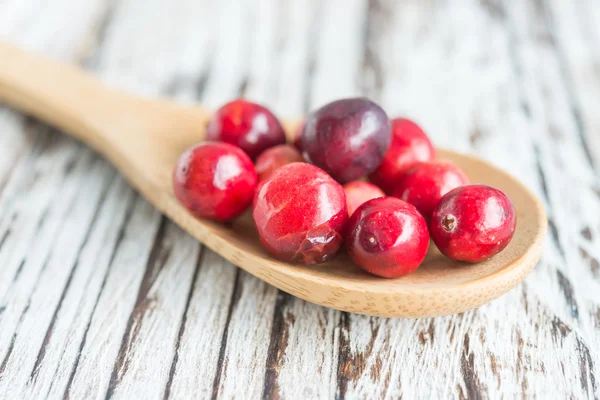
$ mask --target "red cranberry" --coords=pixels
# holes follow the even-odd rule
[[[381,164],[369,177],[371,181],[383,189],[386,193],[390,193],[396,183],[401,179],[404,172],[415,163],[429,161],[434,159],[436,155],[435,150],[431,142],[423,130],[415,123],[407,119],[400,118],[392,120],[392,138],[390,146]]]
[[[302,134],[302,144],[305,158],[326,171],[335,179],[343,183],[355,180],[372,172],[379,166],[389,146],[391,138],[391,124],[385,112],[376,103],[364,98],[350,98],[336,101],[328,104],[312,113],[308,118]]]
[[[206,142],[195,146],[185,151],[180,157],[174,171],[173,182],[174,192],[177,199],[197,217],[206,217],[224,221],[237,217],[246,210],[251,203],[257,183],[257,176],[251,160],[241,149],[226,143]]]
[[[349,215],[351,216],[358,207],[367,201],[376,198],[385,196],[385,193],[378,187],[369,182],[359,181],[354,181],[344,185],[343,187],[346,195],[346,199]]]
[[[280,123],[270,110],[263,106],[242,99],[238,99],[226,104],[216,111],[209,121],[206,138],[209,140],[226,142],[241,147],[253,160],[267,148],[280,144],[284,144],[286,140],[285,133]]]
[[[516,212],[509,198],[500,190],[484,185],[469,185],[454,189],[444,196],[433,213],[430,225],[431,237],[442,253],[451,259],[472,262],[478,262],[486,259],[496,254],[504,249],[513,237],[516,225]]]
[[[347,250],[351,257],[362,269],[373,274],[387,278],[395,278],[412,272],[419,267],[426,255],[429,243],[429,236],[426,223],[415,207],[404,201],[391,197],[372,199],[360,206],[352,216],[348,224],[348,234],[345,241]]]
[[[461,170],[452,162],[445,160],[439,160],[416,164],[407,170],[404,176],[396,187],[392,189],[392,195],[413,204],[428,221],[434,209],[438,204],[443,195],[455,188],[470,183],[465,173]]]
[[[301,154],[293,147],[289,145],[280,145],[273,147],[266,150],[257,157],[255,164],[256,171],[258,175],[259,183],[267,179],[278,169],[284,165],[294,162],[299,162],[303,161]]]
[[[305,163],[291,163],[280,168],[262,185],[257,193],[253,210],[253,217],[261,242],[270,253],[282,260],[310,264],[320,263],[333,258],[342,246],[344,229],[348,219],[345,195],[342,186],[319,168]]]

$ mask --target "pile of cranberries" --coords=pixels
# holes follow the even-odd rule
[[[484,185],[472,185],[464,172],[449,160],[438,159],[433,145],[423,130],[411,120],[401,118],[390,120],[382,108],[366,98],[350,98],[332,102],[311,113],[296,134],[293,145],[287,145],[284,130],[274,114],[263,106],[240,99],[224,105],[213,116],[208,126],[207,141],[189,149],[181,155],[173,175],[174,192],[179,201],[196,216],[226,221],[238,217],[252,205],[252,215],[261,242],[268,252],[280,260],[305,264],[314,264],[333,259],[344,244],[352,259],[365,271],[386,278],[398,277],[415,271],[425,258],[431,238],[442,253],[453,260],[476,262],[484,260],[503,250],[511,240],[516,227],[516,212],[509,198],[500,190]]]

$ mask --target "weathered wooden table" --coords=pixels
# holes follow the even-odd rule
[[[543,199],[550,217],[550,231],[542,261],[522,285],[490,304],[466,314],[423,320],[393,320],[353,315],[309,304],[270,287],[218,257],[159,214],[129,187],[112,167],[86,147],[55,130],[4,107],[0,111],[0,398],[278,398],[454,398],[500,397],[577,398],[600,397],[600,4],[596,1],[340,1],[60,0],[0,0],[0,39],[89,67],[114,86],[147,96],[170,95],[184,102],[196,100],[214,108],[239,94],[269,105],[280,115],[294,117],[335,98],[365,94],[381,102],[391,116],[407,115],[421,123],[439,146],[480,155],[519,177]]]

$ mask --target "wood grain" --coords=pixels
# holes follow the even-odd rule
[[[46,127],[8,110],[0,110],[0,188],[0,393],[13,397],[106,397],[119,358],[126,371],[118,368],[112,397],[121,398],[137,388],[148,397],[240,397],[241,383],[256,380],[247,389],[271,398],[487,397],[599,397],[597,361],[600,357],[600,306],[596,294],[599,288],[600,187],[598,183],[598,73],[600,10],[595,2],[527,1],[420,2],[416,1],[320,2],[258,2],[256,7],[239,2],[154,1],[89,1],[85,2],[4,0],[0,5],[0,37],[70,60],[83,61],[119,87],[141,94],[167,93],[216,105],[241,91],[267,103],[282,115],[295,115],[340,95],[367,93],[381,101],[391,115],[404,114],[419,120],[439,146],[477,153],[519,177],[544,199],[553,225],[542,262],[523,285],[479,310],[456,316],[419,320],[392,320],[351,315],[318,307],[277,292],[265,296],[259,282],[207,250],[201,250],[167,223],[160,238],[161,217],[139,199],[105,162],[61,134],[47,134]],[[150,254],[168,243],[192,253],[166,259],[150,292],[162,298],[141,320],[135,319],[136,302],[145,287]],[[140,322],[136,339],[122,347],[129,320]],[[155,348],[162,334],[168,339]]]

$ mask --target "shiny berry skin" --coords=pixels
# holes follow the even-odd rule
[[[207,140],[225,142],[238,146],[254,159],[266,149],[286,142],[285,133],[280,123],[271,111],[263,106],[240,98],[224,105],[215,112],[209,122],[206,135]]]
[[[381,107],[366,98],[351,98],[340,100],[330,103],[311,113],[306,122],[301,139],[305,158],[324,170],[341,183],[345,183],[362,177],[374,171],[380,164],[389,146],[391,139],[391,122]]]
[[[405,172],[404,176],[392,190],[392,195],[413,204],[426,219],[429,220],[433,211],[438,204],[443,195],[455,188],[470,183],[466,174],[452,162],[447,160],[436,160],[417,164],[410,168]]]
[[[371,183],[362,181],[355,181],[345,184],[343,187],[346,194],[346,199],[349,216],[351,216],[358,207],[369,200],[380,197],[385,197],[385,193],[378,187]]]
[[[255,164],[256,171],[258,175],[259,183],[267,179],[278,169],[284,165],[294,162],[300,162],[304,160],[301,155],[293,146],[287,145],[277,145],[279,146],[272,147],[266,150],[257,157]]]
[[[514,234],[517,218],[515,209],[509,198],[500,190],[484,185],[470,185],[457,188],[451,191],[444,196],[433,213],[430,223],[431,238],[442,253],[453,260],[472,262],[478,262],[491,257],[501,251],[508,245]]]
[[[176,198],[196,217],[205,217],[225,221],[232,219],[240,215],[250,206],[257,183],[257,175],[251,160],[240,148],[226,143],[210,142],[205,142],[186,150],[180,157],[173,173],[173,187]]]
[[[404,201],[391,197],[384,197],[370,200],[359,207],[352,216],[348,224],[348,232],[345,243],[351,258],[364,270],[372,274],[387,278],[393,278],[408,274],[416,270],[425,258],[429,244],[429,236],[426,222],[414,206]]]
[[[343,237],[348,217],[345,194],[342,186],[322,170],[308,163],[291,163],[282,167],[260,186],[256,196],[253,209],[253,218],[261,243],[272,255],[281,260],[309,264],[316,264],[332,259],[338,252],[343,242]]]
[[[416,163],[433,160],[436,156],[436,152],[430,140],[423,130],[415,123],[410,120],[401,118],[391,120],[392,126],[392,139],[389,149],[379,167],[369,176],[369,180],[381,188],[387,193],[390,193],[393,188],[402,177],[405,171]]]

